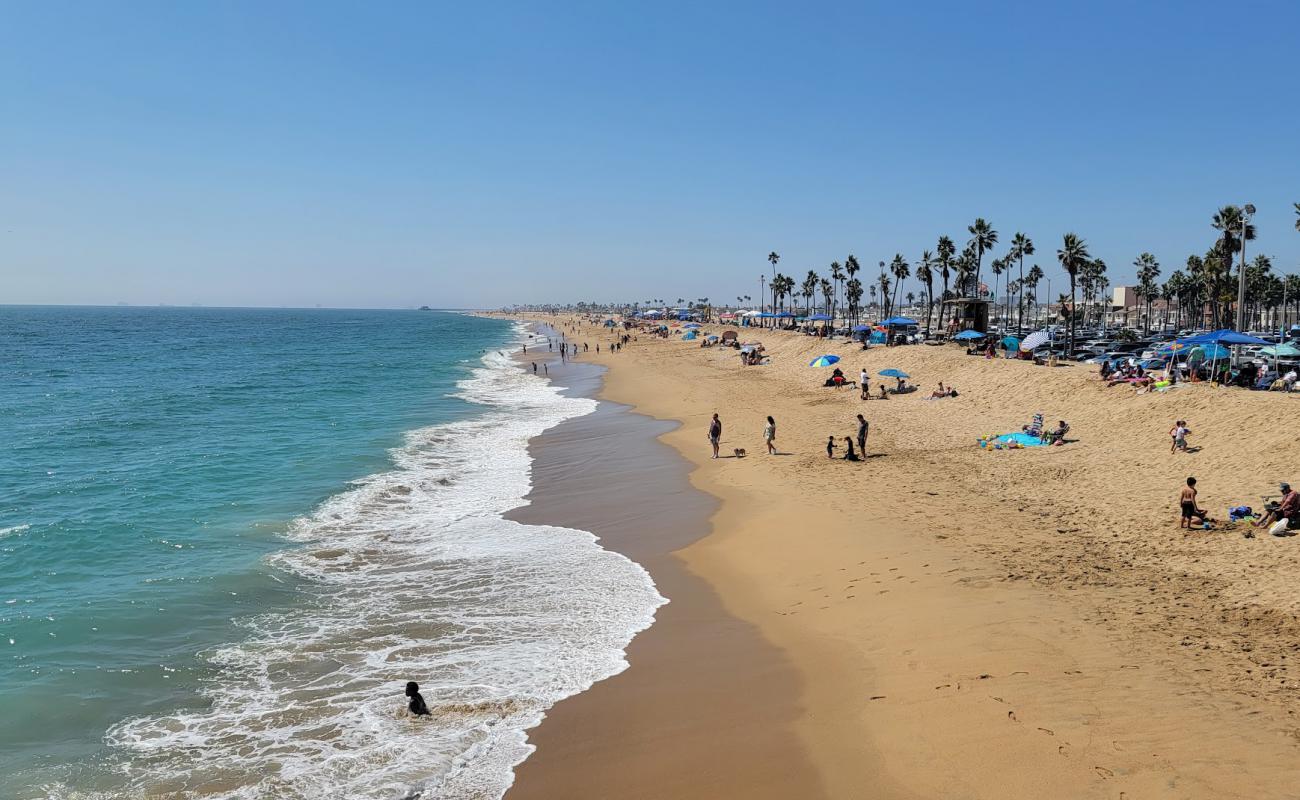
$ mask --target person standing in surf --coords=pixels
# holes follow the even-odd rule
[[[408,705],[408,711],[416,716],[432,715],[419,691],[419,687],[417,682],[411,681],[406,684],[405,693],[408,698],[410,698]]]

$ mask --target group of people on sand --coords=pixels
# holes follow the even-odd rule
[[[858,425],[856,433],[856,448],[855,437],[843,436],[844,446],[843,460],[859,461],[866,456],[866,446],[869,433],[869,423],[860,412],[856,417]],[[707,430],[707,437],[710,443],[713,459],[718,459],[720,455],[723,427],[719,414],[714,412]],[[776,445],[777,424],[773,416],[768,415],[762,432],[767,455],[779,455]],[[838,447],[836,436],[830,435],[827,442],[827,458],[835,458],[835,453]],[[735,452],[736,457],[742,457],[746,451],[738,447]]]
[[[1265,514],[1253,522],[1252,528],[1267,528],[1285,520],[1284,529],[1300,528],[1300,492],[1295,491],[1288,482],[1283,482],[1279,484],[1280,500],[1267,506]],[[1197,481],[1195,477],[1188,477],[1179,495],[1180,516],[1180,528],[1194,528],[1211,529],[1217,521],[1209,516],[1208,511],[1199,507]],[[1250,508],[1243,508],[1240,513],[1233,509],[1233,514],[1241,513],[1250,515]],[[1248,530],[1244,536],[1252,539],[1254,534]]]
[[[929,399],[937,399],[951,397],[957,397],[958,393],[954,386],[945,386],[941,380],[936,390],[932,391]]]

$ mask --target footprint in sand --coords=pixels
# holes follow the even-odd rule
[[[1055,735],[1054,731],[1041,727],[1039,727],[1036,729],[1045,733],[1050,736],[1054,736]]]
[[[996,696],[990,696],[990,698],[1000,703],[1005,704],[1006,704],[1006,702],[1002,697]]]
[[[1101,776],[1104,778],[1110,778],[1114,777],[1114,772],[1106,768],[1099,766],[1094,766],[1094,770]]]
[[[1008,719],[1014,722],[1019,722],[1019,721],[1014,711],[1008,711],[1007,713]]]
[[[878,696],[872,696],[868,699],[872,701],[876,700],[885,699],[886,699],[886,696],[880,695]]]
[[[1067,743],[1058,747],[1058,755],[1061,755],[1063,757],[1069,757],[1069,744]]]
[[[934,686],[935,690],[940,690],[948,688],[951,688],[951,684],[941,684],[943,685]]]

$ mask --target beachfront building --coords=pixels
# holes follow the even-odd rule
[[[945,318],[950,320],[948,327],[949,333],[956,333],[965,330],[973,330],[983,333],[988,331],[990,300],[971,298],[956,298],[943,301]]]

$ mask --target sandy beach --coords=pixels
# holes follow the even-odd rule
[[[734,351],[641,337],[614,356],[593,351],[613,334],[584,326],[565,335],[594,347],[578,359],[608,366],[601,396],[677,426],[659,436],[693,466],[688,480],[719,503],[704,537],[643,562],[671,602],[629,651],[629,670],[556,707],[532,737],[539,750],[520,768],[511,797],[1211,797],[1290,797],[1299,774],[1296,688],[1287,660],[1294,657],[1300,546],[1291,538],[1243,538],[1240,530],[1182,531],[1177,527],[1176,496],[1187,475],[1199,477],[1202,504],[1222,519],[1229,504],[1253,504],[1291,475],[1296,449],[1284,425],[1297,411],[1295,398],[1194,385],[1151,396],[1104,386],[1087,365],[1049,368],[967,356],[957,347],[870,349],[781,332],[757,332],[773,359],[766,367],[742,367]],[[842,355],[845,373],[902,368],[922,387],[917,393],[863,403],[856,391],[822,388],[826,371],[806,364],[826,352]],[[1063,447],[989,453],[975,446],[979,435],[1017,430],[1036,412],[1071,423],[1073,443]],[[774,659],[726,658],[733,645],[715,640],[713,652],[683,650],[710,616],[687,613],[711,604],[747,627],[745,642]],[[859,411],[872,423],[867,458],[862,464],[826,459],[825,437],[853,435]],[[1166,432],[1175,418],[1189,419],[1198,453],[1170,455]],[[709,459],[706,423],[715,410],[723,416],[723,455],[743,446],[748,457]],[[777,419],[779,456],[764,455],[762,427],[768,413]],[[939,380],[958,386],[959,398],[927,399]],[[636,773],[635,790],[607,781]],[[617,450],[619,433],[602,442]]]

